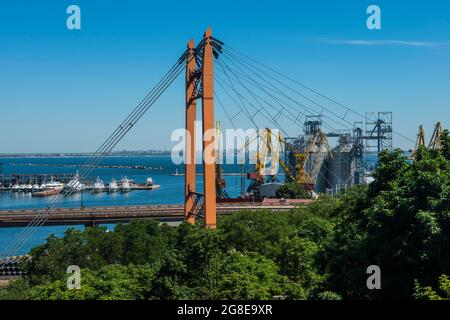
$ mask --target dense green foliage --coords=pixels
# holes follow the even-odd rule
[[[134,222],[126,225],[119,225],[110,233],[104,228],[89,228],[84,231],[68,230],[63,238],[51,237],[42,245],[32,250],[32,261],[27,263],[28,277],[11,283],[6,289],[0,290],[0,299],[268,299],[272,298],[301,299],[450,299],[450,150],[450,139],[446,130],[443,137],[441,152],[419,148],[415,162],[408,161],[400,151],[381,153],[378,165],[374,174],[375,181],[368,186],[351,188],[336,198],[323,196],[311,204],[284,213],[266,212],[242,212],[218,219],[218,230],[207,230],[198,225],[183,224],[175,228],[149,221]],[[71,264],[79,265],[82,271],[81,290],[68,290],[66,286],[66,269]],[[378,265],[381,269],[381,290],[368,290],[366,283],[368,276],[366,270],[369,265]]]
[[[414,290],[414,281],[432,285],[441,274],[448,274],[450,270],[450,158],[448,153],[428,150],[420,148],[413,163],[407,161],[399,150],[392,153],[383,152],[374,175],[375,181],[366,189],[356,189],[345,194],[342,198],[333,240],[327,252],[328,267],[331,274],[329,281],[330,288],[337,291],[350,298],[410,298]],[[367,276],[360,271],[372,264],[380,266],[382,270],[382,290],[367,291],[364,280]],[[445,146],[450,139],[446,131],[443,141]]]
[[[336,200],[325,197],[310,207],[300,208],[289,213],[274,214],[270,212],[243,212],[219,220],[218,230],[207,230],[198,225],[181,224],[177,229],[151,221],[141,221],[117,226],[114,231],[108,231],[104,228],[89,228],[84,231],[68,230],[63,238],[51,237],[42,245],[32,250],[33,260],[25,266],[30,276],[24,281],[13,282],[8,289],[3,291],[1,298],[60,299],[268,299],[275,297],[290,299],[305,299],[319,294],[324,279],[316,263],[318,253],[331,238],[332,224],[327,221],[328,212],[322,217],[312,214],[315,207],[333,207]],[[67,267],[74,264],[81,267],[81,290],[70,290],[66,288]]]
[[[307,199],[311,198],[311,194],[307,191],[301,185],[294,181],[288,183],[286,183],[277,189],[276,193],[276,197],[280,199],[282,198],[287,199]]]
[[[450,300],[450,277],[442,274],[439,278],[438,286],[440,286],[437,293],[433,288],[429,286],[425,287],[421,287],[417,281],[415,284],[415,291],[414,295],[417,299],[430,300]]]

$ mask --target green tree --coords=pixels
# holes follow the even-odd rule
[[[450,218],[447,194],[450,183],[450,163],[441,153],[419,148],[415,162],[411,163],[398,151],[391,153],[383,152],[380,156],[380,161],[374,174],[375,179],[366,193],[363,189],[352,191],[343,196],[336,214],[338,222],[333,239],[326,250],[328,271],[331,275],[329,281],[331,290],[341,292],[345,298],[382,298],[386,299],[411,298],[414,290],[414,279],[427,283],[450,268],[450,257],[449,234]],[[368,291],[365,284],[367,278],[366,268],[374,263],[383,269],[382,283],[383,290]]]
[[[290,234],[295,233],[295,227],[289,224],[288,215],[284,214],[275,213],[268,211],[250,212],[242,211],[219,221],[218,231],[222,234],[223,240],[228,249],[235,249],[242,252],[247,251],[257,252],[262,255],[268,258],[275,259],[281,251],[280,243],[282,239],[287,238]]]
[[[142,299],[150,297],[150,292],[151,286],[154,276],[154,269],[147,265],[137,266],[129,265],[131,266],[110,265],[103,267],[97,271],[92,271],[88,269],[81,270],[81,289],[67,289],[67,279],[59,280],[50,283],[34,286],[30,292],[30,298],[40,300],[119,300]]]
[[[307,190],[306,192],[305,188],[298,183],[294,181],[291,182],[287,183],[286,183],[279,187],[276,192],[276,197],[280,199],[282,198],[287,199],[311,199],[311,195]]]
[[[417,280],[415,282],[415,287],[414,298],[422,300],[450,300],[450,277],[446,275],[440,275],[438,283],[439,288],[437,291],[430,286],[422,287]]]
[[[28,299],[29,295],[30,286],[28,281],[25,279],[18,279],[11,281],[6,287],[2,288],[0,288],[0,300],[24,300]]]
[[[309,295],[322,282],[323,278],[319,273],[317,269],[317,265],[315,260],[319,249],[316,243],[309,240],[300,238],[296,236],[290,239],[283,240],[281,247],[282,249],[276,263],[280,266],[280,272],[299,284],[305,291]]]
[[[110,264],[148,264],[156,263],[166,251],[173,247],[177,231],[167,225],[159,226],[157,221],[135,221],[125,225],[118,224],[114,231],[109,231],[105,227],[87,228],[83,231],[71,229],[67,230],[62,238],[50,236],[44,244],[33,249],[30,253],[33,259],[23,267],[29,272],[31,284],[40,284],[64,278],[68,265],[77,265],[83,268],[94,270]]]
[[[211,260],[212,267],[210,269],[214,269],[214,273],[216,281],[211,284],[208,298],[217,299],[270,299],[276,295],[281,295],[287,292],[285,286],[288,282],[284,277],[279,274],[277,265],[272,261],[256,253],[243,253],[236,251],[230,251]]]

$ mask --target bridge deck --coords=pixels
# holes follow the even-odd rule
[[[133,220],[154,219],[165,222],[176,221],[182,221],[184,217],[183,205],[172,205],[122,206],[81,207],[73,208],[59,208],[51,209],[44,224],[45,226],[68,225],[92,225],[124,222],[129,222]],[[221,215],[228,215],[238,211],[245,210],[253,211],[263,209],[274,211],[288,211],[296,206],[293,204],[287,203],[267,204],[255,202],[256,203],[217,203],[217,213]],[[43,213],[42,208],[39,214],[39,209],[25,209],[23,210],[0,210],[0,227],[24,227],[38,215]]]

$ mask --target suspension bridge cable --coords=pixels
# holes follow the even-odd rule
[[[35,219],[28,227],[29,228],[24,230],[28,231],[24,234],[22,234],[22,238],[20,238],[16,244],[12,249],[13,250],[18,249],[15,247],[20,247],[22,244],[26,242],[29,237],[37,227],[38,227],[43,223],[44,223],[47,217],[46,213],[48,212],[44,211],[44,214],[40,214],[40,216],[36,218]],[[89,171],[85,174],[88,174],[94,169],[92,165],[88,169]],[[57,203],[57,201],[56,200],[64,198],[61,196],[54,199],[53,203]],[[65,191],[70,190],[70,193],[73,193],[74,189],[75,188],[69,188],[72,186],[68,186],[70,187]],[[133,126],[126,126],[127,132]],[[107,150],[103,153],[105,154],[109,151]],[[113,141],[117,141],[116,144],[118,141],[117,139]],[[124,132],[123,136],[126,132]]]
[[[261,108],[262,109],[257,109],[257,113],[258,113],[263,110],[264,110],[267,112],[264,107],[252,92],[241,82],[239,78],[237,78],[236,75],[232,74],[235,76],[235,78],[239,83],[252,97]],[[231,83],[232,83],[225,69],[223,69],[225,74]],[[274,118],[273,120],[279,128],[280,127],[281,127]],[[219,60],[219,63],[221,66],[223,68],[222,64]]]
[[[244,85],[240,81],[239,77],[235,74],[234,75],[236,79],[245,89],[249,91],[253,98],[258,102],[256,98],[255,99],[255,94],[251,93],[249,89]],[[286,135],[284,131],[275,119],[271,117],[270,113],[269,116],[269,118],[271,118],[273,123],[284,132],[282,133]],[[339,181],[341,181],[341,179],[333,172],[328,168],[325,169]],[[323,175],[319,170],[319,173],[323,179],[329,183],[331,185],[330,181],[325,177]],[[268,112],[263,106],[262,109],[259,111],[263,111],[263,110],[268,113]],[[348,162],[346,163],[351,165],[350,161],[348,159],[344,159]],[[237,91],[236,94],[239,94]],[[264,89],[263,91],[264,91],[267,93]],[[299,125],[298,123],[295,124]],[[271,96],[272,98],[274,97],[272,96]],[[266,103],[268,102],[266,101],[265,101]],[[281,103],[280,106],[282,106]],[[277,108],[275,107],[274,107],[275,109]],[[280,110],[279,113],[281,112]]]
[[[224,45],[224,50],[223,48],[224,54],[229,48],[228,52],[229,54],[231,49],[235,54],[239,54],[247,59],[252,61],[257,64],[274,73],[294,83],[315,94],[343,108],[346,110],[346,114],[348,113],[352,113],[362,118],[366,119],[365,115],[364,115],[345,105],[319,92],[280,72],[260,62],[253,58],[252,58],[245,54],[227,45]],[[399,132],[393,130],[392,132],[398,136],[410,142],[415,143],[415,141]],[[298,91],[292,88],[290,90]],[[266,73],[264,73],[268,76],[272,77]],[[340,117],[345,121],[344,117]],[[249,65],[251,63],[245,62]],[[258,67],[252,66],[256,69]],[[230,53],[233,54],[233,52]]]
[[[224,45],[224,52],[227,48],[233,52],[235,56],[238,54],[251,61],[278,75],[294,83],[315,94],[339,106],[352,113],[361,117],[365,117],[364,115],[353,109],[319,92],[293,78],[286,75],[271,67],[266,65],[247,55],[233,48],[228,45]],[[238,57],[239,60],[246,61],[243,59]],[[243,62],[250,65],[252,65],[247,62]]]
[[[236,60],[242,61],[243,64],[246,65],[249,70],[252,70],[248,67],[252,67],[268,77],[289,89],[297,94],[303,98],[316,105],[334,116],[350,124],[350,126],[354,124],[345,119],[345,117],[341,117],[337,114],[328,108],[319,103],[295,89],[276,78],[264,71],[247,62],[246,61],[241,59],[232,53],[228,51],[229,58],[230,56]],[[265,78],[261,77],[259,77],[263,79]]]
[[[268,117],[264,114],[262,114],[264,117],[274,124],[279,128],[279,130],[283,132],[283,134],[287,136],[287,134],[284,130],[273,118],[264,107],[263,106],[262,110],[258,110],[260,111],[264,110],[267,114],[268,113]],[[339,177],[338,177],[328,168],[326,168],[327,171],[340,181]],[[319,173],[324,180],[326,181],[331,185],[330,181],[319,171]],[[234,90],[235,94],[239,96],[241,96],[241,94],[236,90]],[[253,106],[248,100],[247,101],[248,103]],[[231,79],[228,81],[232,83]],[[244,96],[243,99],[245,99],[246,100]]]
[[[252,116],[246,107],[244,101],[254,109],[258,112],[258,111],[262,111],[259,109],[250,102],[246,97],[241,94],[236,90],[232,90],[234,89],[232,87],[231,89],[238,97],[242,103],[242,104],[247,111],[245,114],[248,119],[250,120],[257,130],[259,130],[259,126],[255,123],[254,116]],[[216,80],[220,87],[221,86],[224,91],[225,92],[229,95],[231,99],[235,101],[235,100],[232,96],[226,89],[222,83],[222,81],[221,77],[216,75]],[[273,119],[269,116],[269,117],[264,113],[258,113],[265,118],[271,123],[273,123]],[[281,127],[280,130],[282,130],[285,135],[286,132]],[[227,84],[226,85],[230,87],[230,86],[231,85]]]
[[[39,227],[42,222],[45,222],[45,217],[41,213],[41,217],[40,217],[34,221],[35,222],[31,224],[31,229],[28,230],[28,234],[26,234],[24,239],[23,240],[18,242],[16,246],[21,246],[22,243],[26,242],[27,238],[26,236],[33,232],[37,227]],[[121,137],[122,137],[130,130],[132,126],[127,126],[125,132],[122,132]],[[91,166],[87,169],[90,170],[85,174],[89,174],[94,168],[95,167]],[[116,145],[119,140],[117,137],[114,141],[113,139],[114,145],[115,143]],[[70,194],[71,193],[73,193],[74,189],[75,188],[69,188],[65,190],[71,190]],[[105,150],[104,154],[108,153],[108,150]],[[62,196],[58,198],[62,199]],[[56,203],[56,200],[52,202]],[[17,249],[14,246],[13,249]],[[67,196],[67,193],[64,195]]]
[[[183,68],[183,63],[186,56],[186,50],[178,61],[137,106],[127,117],[122,123],[99,148],[92,158],[88,159],[81,176],[85,177],[91,173],[106,154],[108,154],[112,149],[146,112],[149,108],[178,76]],[[33,233],[36,228],[43,224],[50,214],[50,206],[45,210],[38,210],[38,217],[33,220],[24,230],[2,253],[0,257],[9,255],[9,253],[22,247]],[[60,201],[65,197],[73,193],[75,188],[69,184],[68,188],[63,191],[58,197],[54,198],[51,204],[55,204]]]
[[[40,217],[34,221],[35,222],[31,224],[31,227],[35,227],[38,226],[39,222],[41,222],[43,218],[44,217]]]
[[[250,78],[253,82],[257,83],[259,83],[255,80],[244,71],[243,70],[239,68],[244,74],[247,78]],[[337,130],[333,128],[326,124],[323,125],[331,129],[332,132],[337,132]],[[352,165],[351,164],[349,159],[345,159],[348,165]],[[336,177],[337,177],[340,182],[342,180],[336,176],[333,172],[329,172],[332,174]],[[260,89],[267,93],[266,90],[263,89],[259,86],[258,85],[259,89]],[[283,95],[288,97],[289,98],[285,93],[282,93]],[[291,107],[293,107],[288,104],[287,104],[284,102],[286,105]],[[279,89],[272,85],[272,86],[278,90],[280,90]],[[271,94],[270,96],[273,98],[273,97]],[[230,68],[228,65],[227,68]],[[264,101],[267,103],[267,101],[263,100]],[[282,113],[280,110],[279,113]],[[249,82],[248,80],[245,82]],[[244,81],[246,80],[245,78]],[[269,81],[268,83],[270,84]],[[305,105],[304,107],[306,107]],[[292,113],[291,114],[292,116]]]
[[[249,78],[250,80],[243,78],[242,80],[246,82],[259,89],[271,97],[271,99],[276,101],[281,106],[283,110],[289,111],[282,106],[286,106],[301,114],[301,113],[298,109],[282,100],[276,98],[271,94],[266,91],[263,87],[273,90],[273,89],[265,85],[260,83],[244,72],[246,78]],[[307,111],[311,115],[315,115],[314,111],[308,107],[302,104],[298,105],[305,110],[304,115]],[[291,112],[288,113],[296,119],[295,123],[300,126],[297,122],[299,117]],[[327,127],[332,131],[339,131],[333,128],[326,123],[323,125]],[[277,93],[287,96],[286,94],[282,93],[279,89],[275,87],[279,92]],[[260,98],[267,104],[271,105],[274,109],[273,105],[269,104],[267,100]],[[288,119],[293,120],[284,114],[278,110],[279,113],[285,115]],[[234,70],[228,66],[227,66],[230,70]],[[235,75],[237,74],[239,73],[235,73]]]
[[[242,96],[238,94],[239,95],[237,95],[240,102],[241,110],[245,111],[248,114],[246,114],[249,119],[255,127],[255,128],[259,128],[258,127],[252,116],[251,116],[242,99]],[[236,93],[237,91],[234,86],[232,81],[227,77],[229,84],[230,89]],[[228,93],[227,91],[221,83],[219,81],[219,85],[223,88],[226,93]],[[231,99],[239,106],[233,98]],[[231,95],[228,96],[232,97]],[[219,79],[220,81],[220,76]]]
[[[300,124],[296,121],[292,119],[296,117],[296,116],[287,110],[283,108],[282,110],[277,109],[276,107],[271,104],[266,100],[262,98],[258,95],[254,93],[253,92],[253,97],[257,97],[267,104],[272,108],[279,114],[285,116],[288,120],[292,122],[299,127],[302,128]],[[293,117],[290,117],[286,115],[282,112],[283,109],[287,111]],[[269,120],[270,122],[274,122],[273,116],[269,114],[270,118]],[[331,131],[337,131],[334,129],[326,124],[323,126],[325,126],[329,127]],[[275,125],[279,127],[281,127],[279,123],[275,121]],[[289,135],[282,129],[284,135],[287,136]],[[251,105],[257,110],[259,110],[255,107],[247,100],[247,102]],[[235,73],[235,78],[239,81],[238,77],[237,77]],[[236,94],[240,95],[240,92]],[[246,79],[243,80],[246,81]],[[274,98],[273,95],[272,98]]]
[[[315,115],[314,110],[296,100],[293,99],[288,95],[280,89],[273,84],[268,81],[263,77],[252,70],[249,69],[250,71],[251,72],[268,84],[269,86],[265,85],[260,82],[257,81],[253,78],[235,63],[231,60],[229,56],[225,55],[223,56],[227,58],[228,59],[237,67],[242,74],[243,74],[258,86],[267,88],[268,89],[276,91],[279,94],[290,100],[301,107],[302,108],[310,111],[312,115]],[[338,125],[345,128],[346,126],[331,117],[327,115],[322,115],[325,117],[336,123]],[[315,104],[321,108],[322,108],[322,110],[319,114],[323,114],[323,110],[327,111],[322,105],[315,103]],[[230,68],[232,67],[227,66]],[[262,87],[261,90],[263,90]]]

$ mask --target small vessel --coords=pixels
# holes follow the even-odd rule
[[[20,192],[24,192],[26,189],[26,185],[24,184],[20,184],[18,189]]]
[[[67,185],[67,187],[74,189],[76,191],[81,191],[85,188],[84,184],[80,181],[80,178],[78,172],[77,172],[75,176],[71,179]]]
[[[46,183],[44,184],[44,188],[45,190],[62,189],[64,186],[64,184],[60,182],[56,181],[52,181],[48,183]]]
[[[43,184],[43,189],[46,190],[62,190],[64,188],[64,184],[58,181],[54,181],[52,177],[50,182]]]
[[[14,184],[11,188],[11,191],[14,192],[19,192],[20,190],[20,186],[18,184]]]
[[[32,192],[36,192],[41,190],[41,189],[40,185],[36,184],[35,183],[32,187]]]
[[[92,190],[93,193],[99,193],[104,191],[105,187],[105,186],[102,180],[98,177],[97,177],[96,181],[93,185]]]
[[[131,181],[126,177],[124,177],[121,181],[121,189],[123,193],[130,192],[132,189]]]
[[[27,192],[32,192],[33,186],[30,184],[26,184],[24,188],[24,191]]]
[[[114,178],[113,177],[108,187],[108,192],[111,193],[112,193],[116,192],[120,190],[119,186]]]

